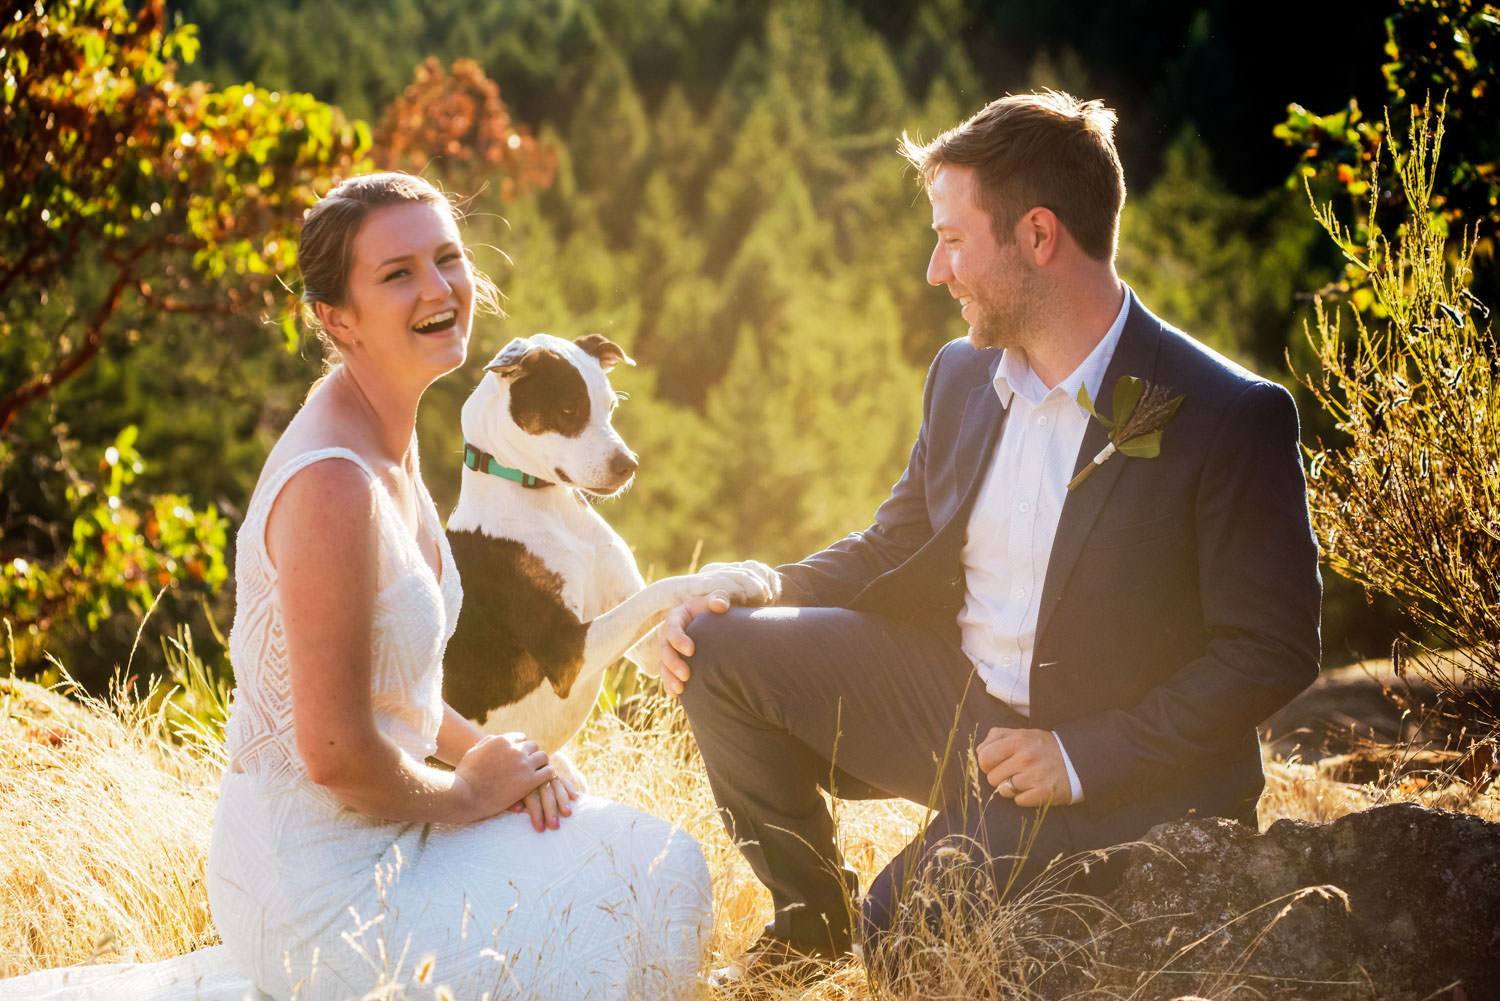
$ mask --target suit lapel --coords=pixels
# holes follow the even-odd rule
[[[994,375],[999,363],[999,351],[990,367],[990,379],[972,389],[968,397],[955,451],[955,464],[958,510],[963,510],[988,465],[1006,413],[993,386]]]
[[[1043,636],[1088,535],[1128,462],[1123,456],[1115,456],[1100,466],[1075,490],[1068,491],[1059,520],[1047,567],[1036,633],[1038,639]],[[1122,376],[1131,375],[1154,381],[1157,351],[1160,341],[1160,323],[1138,303],[1134,302],[1110,363],[1107,367],[1095,405],[1098,412],[1108,415],[1111,408],[1113,387]],[[1090,417],[1073,469],[1074,476],[1108,443],[1108,430]]]

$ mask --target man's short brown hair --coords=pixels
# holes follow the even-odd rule
[[[1117,115],[1097,100],[1084,102],[1059,91],[1047,90],[1037,93],[1008,95],[992,102],[968,120],[922,145],[903,132],[901,151],[919,169],[929,189],[938,169],[945,164],[975,168],[981,206],[991,215],[995,238],[1003,244],[1010,241],[1016,221],[1034,206],[1051,209],[1086,254],[1101,262],[1114,258],[1119,216],[1125,193],[1123,170],[1112,138]]]

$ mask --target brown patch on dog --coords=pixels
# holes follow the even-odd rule
[[[443,691],[446,702],[468,719],[482,720],[493,710],[514,704],[547,682],[560,699],[567,697],[582,668],[586,626],[561,603],[562,578],[516,540],[492,538],[476,530],[447,533],[466,596],[457,627],[445,655]]]
[[[576,437],[588,427],[592,409],[584,377],[571,362],[550,348],[528,352],[512,372],[510,411],[516,425],[529,434],[555,433],[568,437]]]

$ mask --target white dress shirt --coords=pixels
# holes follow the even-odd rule
[[[1033,372],[1023,351],[1005,350],[992,385],[1008,413],[994,456],[973,508],[962,553],[967,595],[958,619],[964,653],[971,659],[988,692],[1023,715],[1029,715],[1031,670],[1042,589],[1057,527],[1089,416],[1076,400],[1080,385],[1087,386],[1090,399],[1098,402],[1101,383],[1121,334],[1133,297],[1127,288],[1120,311],[1102,340],[1074,371],[1049,390]],[[1070,758],[1059,740],[1070,782],[1073,804],[1081,801],[1084,793]]]

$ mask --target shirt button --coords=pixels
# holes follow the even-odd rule
[[[1017,509],[1022,513],[1029,513],[1031,509],[1031,505],[1027,502],[1022,501]]]
[[[1049,423],[1049,419],[1046,415],[1038,416],[1037,423],[1040,426],[1045,426]]]
[[[1019,587],[1015,589],[1014,596],[1018,599],[1024,598],[1026,594],[1026,590]]]

